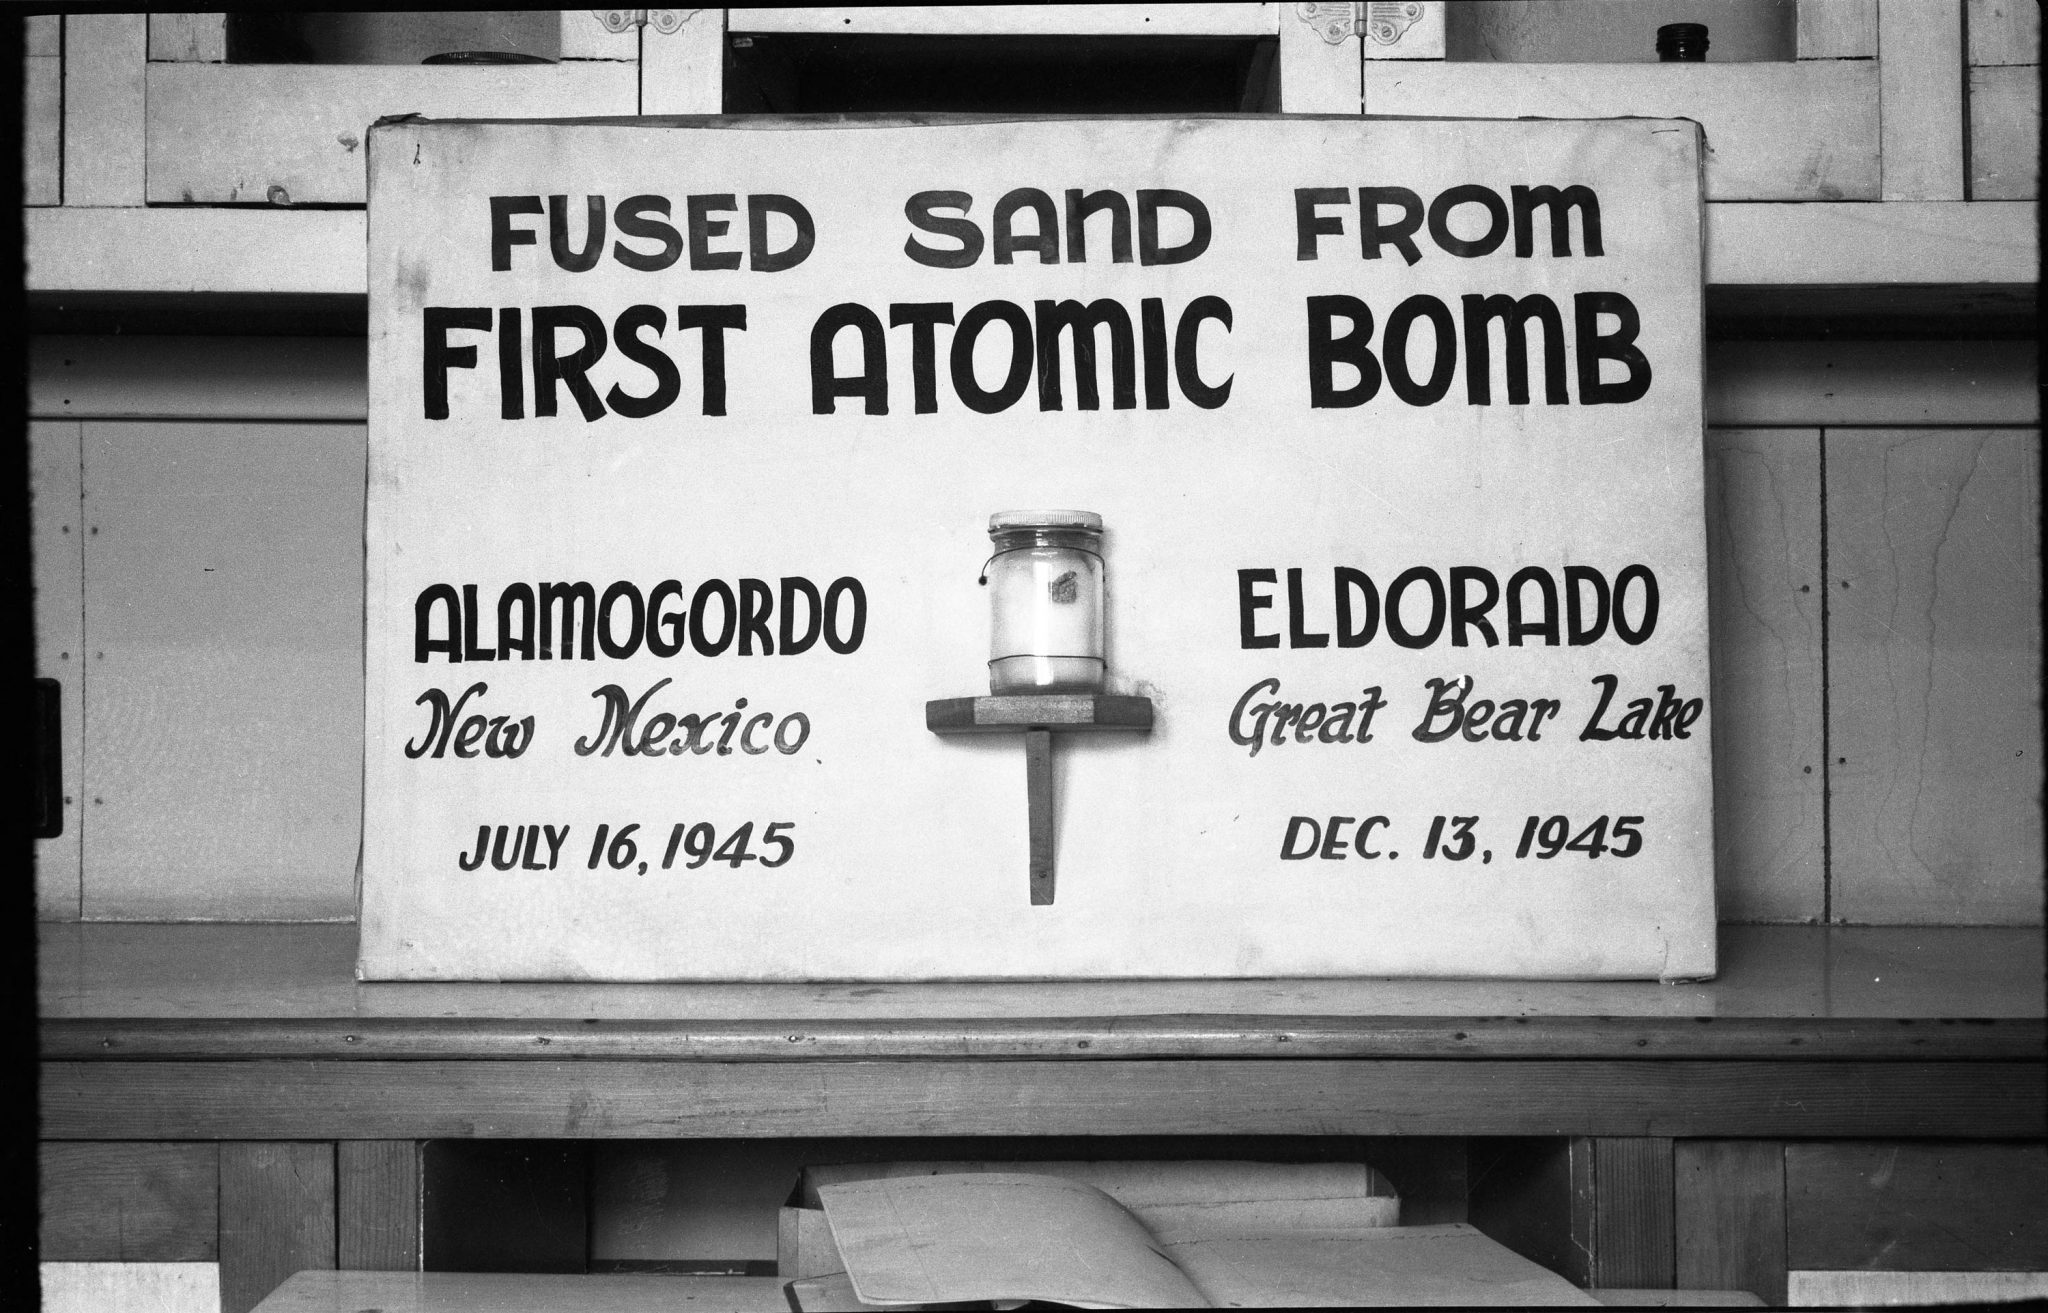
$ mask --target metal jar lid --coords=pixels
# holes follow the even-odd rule
[[[1103,519],[1098,513],[1079,510],[1009,510],[992,514],[989,523],[990,535],[1022,531],[1054,531],[1102,533]]]

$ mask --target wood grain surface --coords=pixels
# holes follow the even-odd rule
[[[90,802],[82,797],[84,682],[90,665],[84,647],[82,611],[85,531],[82,519],[81,426],[75,422],[48,420],[28,424],[36,676],[59,680],[63,833],[35,843],[35,907],[38,918],[76,921],[81,913],[81,834]]]
[[[211,1262],[217,1257],[219,1148],[212,1144],[96,1143],[45,1143],[39,1146],[40,1231],[38,1256],[45,1261],[108,1262]]]
[[[2040,39],[2040,6],[2037,0],[1966,0],[1968,36],[1968,58],[1970,66],[2031,65],[2039,63]]]
[[[1323,1017],[1296,1015],[1143,1015],[1116,1017],[583,1021],[447,1018],[314,1018],[287,1020],[48,1020],[40,1028],[44,1060],[121,1062],[235,1059],[553,1061],[576,1059],[779,1062],[1027,1059],[1093,1062],[1170,1058],[1605,1059],[1625,1062],[1700,1059],[1791,1062],[2024,1060],[2041,1055],[2048,1030],[2041,1021],[1562,1017]]]
[[[373,1308],[389,1313],[622,1313],[781,1313],[789,1309],[781,1277],[711,1277],[634,1274],[608,1275],[539,1275],[491,1273],[308,1272],[298,1273],[261,1306],[261,1313],[354,1313]]]
[[[336,1261],[335,1154],[332,1143],[302,1142],[249,1143],[237,1142],[220,1145],[220,1215],[221,1313],[246,1313],[293,1273],[306,1269],[333,1269]]]
[[[85,635],[92,662],[86,689],[85,787],[93,802],[85,829],[84,916],[107,918],[352,918],[360,826],[362,551],[365,439],[360,426],[93,422],[85,425]]]
[[[1593,1142],[1594,1194],[1592,1285],[1611,1287],[1668,1288],[1673,1284],[1673,1141],[1663,1136],[1598,1137]]]
[[[1822,916],[1824,799],[1820,434],[1817,429],[1715,429],[1707,441],[1707,527],[1712,655],[1717,911],[1724,920],[1818,921]]]
[[[1877,69],[1881,87],[1882,200],[1952,200],[1964,199],[1964,115],[1962,80],[1955,74],[1964,65],[1962,0],[1918,0],[1911,4],[1879,4]]]
[[[1675,1279],[1680,1288],[1750,1290],[1774,1307],[1784,1304],[1786,1288],[1786,1216],[1784,1146],[1776,1140],[1678,1140],[1674,1146],[1673,1182],[1674,1189]]]
[[[337,1267],[355,1270],[418,1270],[421,1259],[421,1152],[419,1144],[409,1140],[345,1140],[336,1144]]]
[[[954,1061],[785,1064],[606,1062],[45,1062],[41,1082],[44,1136],[81,1139],[344,1138],[600,1138],[822,1135],[1283,1134],[1798,1136],[2021,1138],[2048,1131],[2040,1063],[1829,1063],[1526,1061],[1246,1061],[1079,1063]]]
[[[1968,73],[1970,135],[1969,178],[1970,197],[1974,200],[2032,200],[2039,196],[2041,92],[2039,65],[1971,68]]]
[[[1847,922],[2041,924],[2043,857],[2038,432],[2023,430],[1907,430],[1830,431],[1827,440],[1831,836],[1834,916]]]

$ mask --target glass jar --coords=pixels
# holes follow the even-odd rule
[[[1104,567],[1101,552],[1102,517],[1087,511],[1004,511],[991,516],[989,530],[994,550],[981,579],[990,589],[991,611],[990,684],[993,695],[1101,690],[1104,682]]]

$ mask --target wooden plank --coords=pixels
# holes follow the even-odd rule
[[[23,52],[26,57],[57,57],[62,55],[62,27],[61,16],[55,13],[29,14],[23,18],[24,45]]]
[[[1879,6],[1879,70],[1881,106],[1882,200],[1958,200],[1964,198],[1962,0],[1896,0]]]
[[[1359,36],[1363,58],[1367,60],[1443,60],[1446,56],[1446,0],[1421,0],[1401,7],[1399,20],[1387,24],[1384,31],[1376,30],[1373,14],[1368,10],[1364,15],[1364,29]]]
[[[829,1063],[465,1062],[44,1063],[42,1067],[43,1134],[74,1139],[314,1136],[352,1139],[765,1136],[793,1135],[1304,1134],[1783,1136],[1817,1135],[2006,1138],[2041,1135],[2048,1123],[2039,1095],[2043,1064],[1466,1061],[994,1062],[977,1061]]]
[[[37,1146],[41,1220],[39,1234],[39,1257],[51,1261],[212,1262],[217,1256],[218,1196],[218,1147],[211,1144],[117,1143],[44,1143]]]
[[[292,1274],[305,1269],[334,1269],[336,1256],[334,1145],[322,1142],[232,1143],[219,1145],[221,1313],[246,1313]]]
[[[2041,90],[2038,65],[1976,68],[1969,69],[1970,159],[1969,195],[1975,200],[2023,200],[2036,198],[2039,194]]]
[[[2039,64],[2040,46],[2040,6],[2037,0],[1966,0],[1966,24],[1968,32],[1969,63],[1972,67]]]
[[[1319,27],[1302,21],[1291,11],[1279,25],[1279,106],[1285,113],[1356,114],[1362,112],[1362,52],[1355,36],[1334,43],[1325,40]]]
[[[216,336],[38,336],[30,339],[29,414],[60,419],[364,420],[367,407],[366,348],[362,339]]]
[[[251,65],[154,64],[147,68],[147,199],[153,203],[363,204],[366,196],[364,134],[377,117],[402,112],[466,118],[630,115],[638,112],[638,67],[608,61],[573,61],[549,66]]]
[[[55,55],[27,56],[23,62],[22,204],[26,206],[54,206],[61,203],[62,155],[62,59]]]
[[[1786,1296],[1786,1200],[1783,1144],[1773,1140],[1679,1140],[1674,1147],[1675,1281],[1680,1288],[1750,1291],[1772,1306],[1783,1306]]]
[[[1722,920],[1820,920],[1823,908],[1824,784],[1820,450],[1818,430],[1715,430],[1707,437],[1709,586],[1716,785],[1714,798],[1718,909]]]
[[[2033,342],[1881,341],[1710,341],[1707,346],[1706,407],[1710,425],[1843,425],[1876,426],[1901,424],[2000,425],[2038,424],[2041,417],[2036,348]],[[31,396],[36,385],[32,363]]]
[[[1192,3],[1165,5],[1105,4],[1053,4],[1010,6],[859,6],[820,8],[736,8],[727,11],[727,28],[734,33],[805,33],[836,34],[1254,36],[1274,34],[1282,5],[1245,3]]]
[[[727,10],[702,9],[691,12],[677,32],[663,34],[651,28],[643,30],[639,95],[642,114],[723,114]]]
[[[2040,1020],[1914,1021],[1910,1019],[1510,1017],[1438,1017],[1126,1014],[1108,1017],[962,1018],[919,1020],[902,1018],[622,1021],[437,1017],[256,1020],[43,1020],[39,1056],[56,1060],[457,1059],[499,1061],[654,1059],[669,1061],[838,1061],[923,1058],[1026,1058],[1093,1062],[1145,1058],[1596,1058],[1650,1061],[1674,1059],[1983,1061],[2022,1060],[2039,1055],[2048,1033]]]
[[[1788,1277],[1790,1307],[1867,1308],[1890,1306],[1922,1307],[1939,1305],[1988,1306],[2048,1298],[2048,1273],[1986,1272],[1977,1273],[1792,1271]]]
[[[2023,202],[1933,203],[1892,202],[1880,206],[1816,203],[1798,205],[1710,204],[1707,228],[1707,279],[1711,284],[1821,286],[1896,284],[2029,284],[2039,279],[2035,205]]]
[[[1695,119],[1705,127],[1705,192],[1710,200],[1868,201],[1878,198],[1878,74],[1869,62],[1835,61],[1671,66],[1623,64],[1490,64],[1447,62],[1366,61],[1363,66],[1365,112],[1375,115],[1592,118],[1622,115]]]
[[[422,1273],[302,1272],[286,1283],[262,1306],[261,1313],[335,1313],[375,1308],[385,1313],[595,1313],[675,1313],[696,1309],[710,1313],[784,1313],[790,1306],[782,1291],[786,1278],[638,1274],[556,1275],[431,1272]]]
[[[1594,1251],[1591,1285],[1611,1287],[1669,1288],[1673,1283],[1673,1172],[1672,1139],[1661,1137],[1598,1137],[1594,1142]]]
[[[603,21],[603,12],[595,10],[562,10],[559,17],[559,56],[565,60],[606,60],[636,62],[641,58],[642,30],[630,25],[620,32],[612,32]]]
[[[43,420],[28,424],[31,549],[34,573],[37,676],[57,679],[61,686],[61,766],[63,774],[63,834],[36,842],[35,892],[37,917],[73,921],[81,915],[81,833],[85,810],[78,804],[83,783],[83,688],[87,665],[83,650],[83,546],[80,426],[74,422]]]
[[[149,1313],[220,1313],[219,1264],[210,1262],[147,1263],[137,1262],[44,1262],[39,1265],[41,1308],[48,1313],[126,1313],[130,1310],[145,1310]]]
[[[926,702],[926,727],[936,733],[997,733],[1032,729],[1058,732],[1097,729],[1149,729],[1154,722],[1151,698],[1140,696],[1093,694],[1035,694],[936,699]]]
[[[1448,1029],[1422,1044],[1460,1045],[1461,1018],[1493,1018],[1491,1034],[1522,1029],[1547,1037],[1516,1056],[1616,1056],[1605,1035],[1629,1049],[1691,1043],[1621,1019],[1661,1019],[1663,1030],[1765,1034],[1772,1025],[1808,1020],[1781,1037],[1786,1045],[1822,1044],[1825,1056],[1914,1057],[1916,1053],[1863,1047],[1890,1025],[1906,1035],[1936,1035],[1926,1059],[2030,1057],[2043,1014],[2044,941],[2037,928],[1722,926],[1718,978],[1711,982],[1414,980],[1345,978],[1178,981],[669,983],[644,985],[535,982],[358,986],[353,974],[357,935],[352,924],[45,924],[37,928],[38,1000],[45,1022],[70,1018],[110,1027],[105,1039],[134,1035],[131,1018],[183,1019],[231,1033],[255,1022],[313,1025],[309,1017],[398,1026],[430,1018],[452,1029],[534,1026],[534,1037],[575,1029],[634,1031],[641,1023],[734,1024],[741,1033],[787,1019],[868,1025],[876,1036],[917,1030],[921,1022],[969,1020],[954,1038],[988,1033],[973,1020],[1093,1019],[1104,1032],[1120,1028],[1123,1018],[1181,1017],[1197,1028],[1210,1016],[1253,1036],[1277,1017],[1334,1027],[1355,1023],[1373,1034],[1385,1019],[1418,1018]],[[1839,1051],[1823,1042],[1839,1027],[1858,1038]],[[587,1019],[597,1025],[569,1028],[561,1018]],[[501,1036],[495,1049],[477,1056],[508,1056]]]
[[[90,782],[85,830],[83,913],[87,918],[349,918],[354,909],[354,869],[360,833],[361,547],[365,446],[361,427],[96,422],[85,426],[85,635],[91,670],[85,691],[85,776]]]
[[[1994,1145],[1822,1143],[1787,1145],[1784,1163],[1788,1264],[1795,1269],[1855,1269],[1973,1271],[2048,1269],[2048,1146],[2037,1144]]]
[[[411,1140],[343,1140],[336,1145],[337,1222],[337,1267],[344,1269],[418,1271],[421,1257],[421,1193],[420,1146]]]
[[[1830,591],[1831,823],[1833,913],[1840,920],[1893,923],[2040,924],[2043,853],[2040,687],[2039,434],[2014,430],[1875,430],[1830,432],[1826,439]]]
[[[228,209],[80,209],[68,207],[24,211],[29,291],[365,293],[366,220],[363,211]]]
[[[1028,856],[1029,900],[1035,906],[1053,905],[1056,895],[1056,869],[1057,837],[1050,732],[1043,728],[1031,728],[1024,732],[1029,850]]]
[[[226,13],[155,13],[148,17],[148,59],[153,62],[182,62],[221,63],[226,61]]]
[[[1799,60],[1832,59],[1871,59],[1877,55],[1877,0],[1799,0],[1796,12],[1796,53]]]
[[[145,14],[75,14],[64,16],[64,102],[67,107],[63,134],[64,198],[69,206],[141,206],[145,193],[144,88],[147,42]]]

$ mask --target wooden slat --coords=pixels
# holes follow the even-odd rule
[[[580,1021],[453,1018],[376,1018],[261,1020],[44,1020],[40,1053],[44,1059],[116,1062],[273,1059],[554,1061],[568,1059],[773,1062],[1022,1058],[1084,1062],[1161,1058],[1587,1058],[1651,1062],[1671,1059],[1972,1061],[2023,1060],[2039,1055],[2048,1034],[2041,1020],[1955,1021],[1699,1018],[1361,1017],[1281,1015],[1143,1016],[921,1020],[904,1018],[629,1021]]]
[[[24,38],[23,53],[28,57],[56,57],[62,55],[62,17],[56,13],[29,14],[22,19]]]
[[[1649,1137],[1602,1137],[1595,1139],[1593,1163],[1595,1175],[1593,1285],[1611,1287],[1670,1288],[1673,1282],[1673,1166],[1671,1138]]]
[[[145,164],[143,127],[145,116],[144,88],[147,45],[146,16],[138,14],[67,14],[64,19],[64,199],[69,206],[141,206],[144,202]]]
[[[549,66],[245,65],[157,64],[147,67],[147,199],[153,203],[363,204],[365,197],[365,133],[375,119],[395,112],[466,118],[630,115],[638,112],[638,67],[605,61],[573,61]]]
[[[1879,7],[1879,69],[1881,89],[1882,200],[1961,200],[1964,196],[1962,69],[1962,0],[1894,0]]]
[[[83,209],[68,207],[24,211],[24,231],[28,253],[28,285],[34,291],[249,292],[365,293],[366,219],[362,211],[191,208]]]
[[[337,1266],[343,1269],[364,1270],[418,1271],[421,1257],[421,1182],[420,1146],[412,1140],[343,1140],[336,1145],[337,1225]]]
[[[155,62],[181,62],[220,63],[226,60],[226,13],[155,13],[148,17],[148,60]]]
[[[2036,347],[2031,341],[1768,341],[1710,341],[1707,348],[1706,399],[1708,422],[1714,425],[1896,425],[1902,423],[1993,425],[2038,424],[2041,418]]]
[[[1108,729],[1149,729],[1153,723],[1153,706],[1150,698],[1139,696],[1087,694],[1040,694],[933,699],[926,703],[926,727],[936,733],[998,733],[1034,729],[1052,731]]]
[[[1675,1280],[1679,1288],[1750,1290],[1772,1306],[1782,1306],[1786,1297],[1786,1200],[1783,1144],[1774,1140],[1679,1140],[1674,1147]]]
[[[39,1146],[40,1229],[39,1254],[45,1261],[124,1262],[212,1262],[217,1254],[219,1148],[211,1144],[117,1143],[44,1143]]]
[[[1878,0],[1799,0],[1796,13],[1796,53],[1799,60],[1832,59],[1873,59],[1877,52],[1877,18]]]
[[[1855,61],[1692,65],[1681,68],[1628,64],[1491,64],[1446,62],[1365,61],[1363,68],[1365,113],[1377,115],[1592,118],[1622,115],[1696,119],[1706,133],[1705,189],[1712,200],[1868,201],[1878,197],[1878,75],[1872,63]]]
[[[2039,66],[1972,68],[1969,73],[1970,155],[1970,196],[1976,200],[2020,200],[2037,198],[2039,190],[2041,91]]]
[[[321,1142],[232,1143],[220,1145],[220,1227],[221,1313],[246,1313],[295,1271],[335,1268],[336,1251],[334,1145]]]
[[[72,421],[32,421],[28,427],[31,516],[31,546],[34,572],[37,675],[60,681],[61,765],[63,776],[63,834],[36,842],[35,913],[42,919],[77,920],[81,905],[81,833],[86,808],[81,807],[83,740],[83,687],[87,664],[83,650],[82,600],[84,535],[81,514],[80,426]]]
[[[1246,1060],[1097,1063],[986,1062],[805,1064],[584,1062],[496,1063],[452,1062],[44,1063],[42,1087],[43,1134],[61,1138],[243,1138],[287,1135],[374,1139],[468,1136],[515,1138],[827,1135],[1308,1134],[1788,1136],[1792,1135],[2022,1137],[2048,1130],[2039,1091],[2045,1072],[2040,1063],[1467,1062]]]
[[[1710,430],[1707,444],[1709,581],[1714,690],[1715,828],[1718,911],[1723,920],[1819,920],[1823,904],[1824,759],[1822,726],[1820,436],[1817,430]]]
[[[2043,851],[2040,690],[2039,434],[2023,430],[1837,430],[1827,435],[1830,630],[1831,848],[1834,916],[1850,922],[2040,924]]]
[[[1788,1227],[1788,1261],[1791,1268],[1977,1271],[2048,1269],[2048,1148],[2038,1144],[1989,1145],[1824,1143],[1787,1145],[1784,1164]]]
[[[2037,0],[1966,0],[1969,60],[1970,66],[2035,65],[2039,63],[2040,41],[2040,5]]]
[[[744,33],[897,34],[924,35],[1187,35],[1246,36],[1273,35],[1283,5],[1247,3],[1192,3],[1164,5],[1100,4],[889,6],[738,8],[727,11],[729,30]]]
[[[639,94],[642,114],[719,114],[724,112],[724,67],[726,47],[726,10],[700,9],[691,14],[678,31],[665,35],[646,28],[642,37]]]
[[[98,422],[85,426],[86,548],[86,805],[83,908],[86,918],[350,918],[360,820],[362,510],[365,440],[360,426],[198,425]]]
[[[24,206],[54,206],[61,203],[62,153],[62,60],[56,55],[29,56],[23,60],[22,101],[23,124],[21,201]]]
[[[1356,37],[1333,43],[1327,42],[1316,28],[1299,20],[1291,11],[1279,25],[1279,108],[1286,113],[1359,114],[1362,108],[1361,51]]]
[[[1889,284],[2026,284],[2039,280],[2036,205],[2018,202],[1891,202],[1883,205],[1816,203],[1797,205],[1713,204],[1707,210],[1707,280],[1712,285],[1839,286]]]

